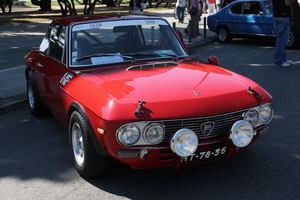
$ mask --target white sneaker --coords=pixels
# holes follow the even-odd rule
[[[279,66],[282,67],[289,67],[290,65],[290,63],[288,62],[284,62],[284,63]]]
[[[292,61],[290,60],[286,60],[286,63],[292,64]]]

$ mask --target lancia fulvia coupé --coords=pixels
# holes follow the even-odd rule
[[[135,169],[142,169],[164,167],[173,167],[177,169],[192,165],[221,160],[228,160],[230,156],[244,150],[256,140],[266,131],[274,113],[271,95],[256,83],[243,76],[218,66],[218,60],[213,56],[206,62],[188,56],[188,51],[179,33],[172,28],[164,18],[154,16],[110,14],[70,17],[53,20],[38,50],[31,51],[25,56],[28,102],[31,113],[35,116],[42,116],[50,111],[68,130],[76,169],[82,177],[93,177],[105,172],[110,157]]]

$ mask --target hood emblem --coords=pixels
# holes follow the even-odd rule
[[[201,131],[205,136],[208,136],[212,131],[214,127],[214,124],[216,123],[212,122],[205,122],[200,125]]]

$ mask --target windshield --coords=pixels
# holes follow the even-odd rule
[[[70,62],[72,67],[77,67],[117,63],[143,59],[157,59],[169,57],[183,57],[187,55],[177,38],[174,32],[167,22],[163,20],[150,18],[146,20],[131,20],[109,21],[104,22],[102,21],[97,22],[74,25],[71,30],[71,51]]]

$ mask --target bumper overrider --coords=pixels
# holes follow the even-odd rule
[[[247,148],[262,134],[267,130],[269,122],[273,119],[274,111],[272,104],[264,104],[259,106],[231,113],[221,115],[206,117],[188,119],[138,122],[126,124],[120,127],[116,133],[116,139],[124,148],[117,150],[117,160],[127,164],[136,169],[141,169],[157,167],[174,166],[178,169],[181,167],[219,160],[228,160],[230,156]]]

